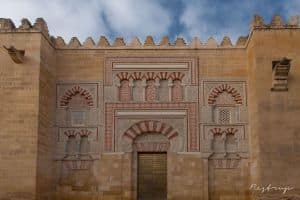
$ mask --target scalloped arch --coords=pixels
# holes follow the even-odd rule
[[[169,76],[174,82],[174,80],[178,80],[182,81],[182,80],[185,75],[186,74],[184,74],[180,72],[172,72]]]
[[[219,135],[217,134],[222,135],[224,132],[227,136],[227,134],[232,134],[234,135],[237,131],[238,133],[238,129],[232,127],[230,128],[223,129],[219,128],[214,128],[210,129],[210,132],[214,135]]]
[[[141,121],[133,125],[128,129],[125,131],[124,136],[132,140],[133,140],[138,136],[147,133],[151,132],[154,133],[162,134],[168,138],[169,139],[171,139],[177,136],[178,134],[178,132],[171,126],[159,121],[152,120],[149,120],[145,121]]]
[[[224,92],[226,92],[231,95],[236,103],[236,104],[241,105],[243,104],[241,95],[240,94],[236,89],[231,86],[227,84],[221,84],[213,89],[209,95],[208,100],[208,104],[213,104],[215,103],[218,96]]]
[[[93,98],[89,91],[77,85],[78,86],[74,86],[72,89],[68,89],[62,97],[61,96],[60,102],[60,106],[67,106],[74,95],[79,94],[84,97],[86,101],[89,106],[93,106]]]
[[[92,131],[86,129],[76,130],[72,129],[70,130],[66,130],[64,133],[65,135],[69,137],[70,136],[76,136],[78,135],[83,136],[87,136],[92,134]]]
[[[120,81],[125,80],[129,80],[130,76],[131,75],[127,72],[121,72],[116,75],[119,79]]]

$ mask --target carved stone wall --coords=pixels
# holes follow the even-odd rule
[[[199,147],[197,129],[197,116],[195,112],[197,108],[197,105],[193,103],[180,103],[174,104],[166,103],[146,104],[130,103],[132,104],[120,103],[107,103],[105,108],[106,112],[104,146],[106,151],[119,151],[123,148],[120,147],[122,139],[121,137],[129,127],[133,125],[135,122],[146,119],[167,121],[170,125],[179,129],[178,133],[181,135],[182,139],[182,143],[187,151],[197,151],[198,147]],[[184,150],[180,148],[179,151]]]
[[[98,117],[97,109],[99,109],[98,100],[98,84],[90,83],[62,83],[57,85],[57,114],[56,121],[59,126],[89,126],[93,124],[97,124],[98,120],[100,120]]]
[[[201,151],[203,154],[203,158],[208,160],[208,175],[209,199],[244,199],[246,195],[244,191],[246,187],[247,181],[244,174],[247,170],[241,163],[247,162],[249,155],[249,141],[247,111],[247,97],[246,82],[244,81],[215,80],[203,80],[201,83],[202,87],[199,89],[200,106],[201,119],[200,124],[200,132],[201,136],[200,141]],[[221,185],[227,185],[224,187]]]
[[[197,123],[197,116],[196,112],[197,104],[197,76],[193,73],[197,73],[197,60],[193,58],[179,57],[115,57],[111,58],[106,58],[105,65],[105,75],[104,73],[105,83],[104,93],[106,103],[105,108],[105,132],[104,147],[106,151],[130,151],[130,148],[124,148],[126,145],[121,136],[135,122],[142,120],[154,120],[158,119],[165,123],[170,121],[170,125],[180,124],[179,137],[181,137],[182,144],[176,146],[178,150],[196,151],[199,147],[197,128],[193,123]],[[171,109],[180,112],[185,112],[184,116],[178,115],[170,112]],[[117,112],[123,113],[123,116],[118,116]],[[129,113],[126,117],[126,112]]]
[[[224,81],[208,80],[202,82],[202,89],[199,89],[203,95],[201,97],[201,124],[200,122],[201,130],[201,141],[202,151],[207,152],[214,153],[214,147],[217,148],[219,153],[225,153],[229,151],[244,153],[248,152],[248,135],[247,126],[248,122],[247,117],[247,102],[246,83],[243,81]]]
[[[58,83],[57,88],[57,139],[55,159],[57,163],[57,170],[58,184],[62,190],[65,189],[76,192],[77,191],[94,191],[98,184],[96,178],[97,174],[95,169],[96,167],[95,163],[99,158],[99,154],[101,150],[101,140],[99,135],[101,128],[99,125],[100,118],[98,114],[99,112],[99,92],[99,83]]]
[[[105,82],[105,100],[112,102],[124,101],[143,102],[169,102],[176,101],[174,102],[185,101],[197,101],[197,95],[193,95],[198,92],[196,88],[198,76],[196,75],[198,70],[196,66],[198,61],[194,58],[182,57],[114,57],[110,58],[106,58],[105,65],[105,72],[104,76]]]
[[[299,132],[300,98],[299,58],[300,52],[299,16],[291,17],[287,23],[276,15],[269,24],[265,23],[261,17],[255,16],[248,35],[240,37],[235,46],[227,36],[219,44],[213,37],[202,43],[197,37],[187,44],[182,37],[170,42],[165,36],[158,45],[150,35],[141,43],[137,37],[130,43],[119,37],[111,44],[103,35],[96,44],[91,37],[82,43],[75,36],[66,44],[61,36],[55,38],[49,35],[47,24],[41,17],[32,24],[25,18],[18,27],[9,19],[0,18],[0,43],[6,47],[0,53],[0,120],[1,125],[0,154],[0,199],[10,200],[21,199],[56,199],[71,199],[136,200],[136,153],[146,151],[167,152],[168,166],[168,199],[240,200],[257,199],[299,199],[300,162],[299,158],[300,146]],[[251,199],[249,187],[252,182],[262,186],[270,184],[277,186],[289,185],[296,188],[286,194],[266,193]]]

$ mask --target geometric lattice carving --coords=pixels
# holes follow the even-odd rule
[[[146,90],[145,88],[145,93],[146,101],[151,102],[156,101],[157,99],[157,88],[155,84],[155,81],[153,80],[148,80],[147,83]]]
[[[208,104],[213,104],[215,103],[217,98],[223,93],[225,92],[231,95],[233,98],[236,104],[242,105],[242,98],[241,96],[236,89],[227,84],[221,84],[213,89],[209,95],[208,100]]]
[[[89,106],[93,106],[93,98],[91,94],[85,89],[77,85],[78,86],[74,86],[72,89],[68,89],[65,93],[61,98],[60,103],[61,106],[67,106],[70,102],[71,99],[75,96],[79,94],[79,95],[85,99],[87,105]]]
[[[220,109],[219,112],[219,118],[218,120],[220,124],[229,124],[230,122],[230,111],[227,109]]]
[[[145,121],[141,121],[133,125],[126,131],[125,130],[124,136],[125,136],[133,140],[138,136],[145,133],[155,133],[162,134],[168,138],[169,139],[171,139],[178,135],[178,132],[172,127],[171,126],[159,121],[149,120]]]

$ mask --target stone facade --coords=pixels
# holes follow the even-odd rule
[[[287,24],[278,16],[274,17],[270,24],[265,24],[261,17],[255,16],[251,25],[249,35],[240,37],[234,46],[226,36],[219,45],[212,37],[204,44],[195,37],[189,45],[180,37],[172,45],[166,36],[157,45],[149,35],[143,44],[136,37],[127,45],[122,38],[117,38],[112,45],[103,35],[97,44],[90,37],[82,44],[74,37],[67,45],[61,37],[55,38],[49,35],[46,22],[40,18],[33,24],[24,18],[18,28],[10,19],[0,18],[0,44],[6,46],[0,50],[0,127],[0,200],[65,199],[138,200],[138,165],[139,153],[167,153],[167,200],[189,199],[214,200],[300,199],[300,127],[298,122],[300,118],[300,68],[300,33],[299,17],[292,17]],[[263,193],[253,188],[254,184],[258,186],[293,187],[289,192],[283,193],[274,189]]]

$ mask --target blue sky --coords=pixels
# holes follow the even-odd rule
[[[112,42],[115,37],[123,36],[128,43],[134,36],[138,36],[142,42],[147,35],[152,35],[157,43],[165,34],[172,40],[177,37],[184,37],[188,42],[195,36],[199,37],[202,42],[206,42],[209,36],[213,36],[219,41],[225,36],[229,36],[234,43],[239,35],[247,35],[250,23],[254,14],[258,14],[264,17],[266,23],[270,23],[272,16],[276,14],[280,15],[286,20],[291,16],[296,15],[300,15],[300,0],[0,0],[0,17],[13,19],[16,25],[19,25],[22,18],[27,18],[33,23],[36,17],[43,17],[47,22],[51,35],[58,36],[62,36],[67,43],[72,36],[77,36],[82,43],[90,35],[97,42],[100,36],[104,35]]]

